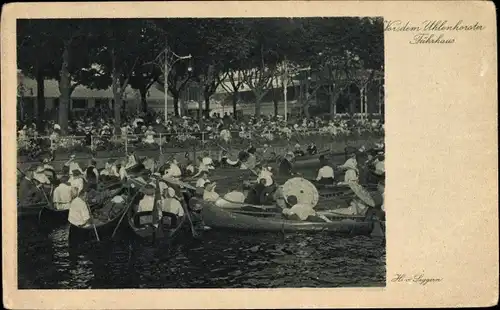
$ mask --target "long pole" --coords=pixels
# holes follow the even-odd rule
[[[168,42],[166,39],[165,44],[165,48],[164,52],[165,56],[164,67],[164,114],[165,124],[167,123],[168,117],[168,76],[169,72],[168,61]]]
[[[288,75],[288,69],[286,60],[285,59],[284,66],[284,72],[282,84],[283,84],[284,102],[284,108],[285,112],[284,119],[286,123],[287,121],[288,110],[287,101],[287,93]]]

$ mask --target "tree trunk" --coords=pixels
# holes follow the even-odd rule
[[[237,119],[237,107],[238,95],[238,91],[234,91],[236,92],[233,92],[232,98],[233,114],[234,119]]]
[[[58,124],[60,125],[62,134],[67,133],[68,125],[68,117],[70,101],[70,90],[71,84],[69,70],[68,68],[69,64],[69,43],[65,41],[62,57],[62,63],[60,72],[59,89],[60,93],[59,102],[59,111]]]
[[[257,94],[256,94],[255,111],[254,113],[255,117],[260,117],[261,113],[261,101],[263,97],[263,95],[259,93]]]
[[[206,91],[205,90],[204,94],[205,112],[205,116],[208,117],[209,117],[210,113],[210,93]]]
[[[146,113],[148,110],[148,105],[146,97],[147,95],[147,91],[145,87],[141,87],[139,90],[141,99],[141,110]]]
[[[177,118],[179,115],[179,93],[174,93],[176,94],[172,94],[173,98],[173,104],[174,114]]]
[[[38,113],[37,122],[37,126],[40,133],[44,130],[43,125],[44,127],[45,115],[45,105],[44,84],[44,76],[43,72],[41,68],[37,68],[36,78],[37,86],[37,110],[38,108],[37,115]]]
[[[337,103],[340,93],[338,92],[334,93],[331,89],[329,97],[331,98],[330,105],[330,119],[333,120],[337,112]]]
[[[278,102],[277,98],[273,98],[274,114],[275,117],[279,116],[278,115]]]

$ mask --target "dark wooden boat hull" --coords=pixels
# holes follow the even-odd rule
[[[209,203],[205,203],[202,212],[204,221],[206,225],[213,229],[224,229],[241,231],[260,232],[322,232],[326,231],[333,234],[356,235],[369,235],[372,231],[374,227],[374,222],[358,221],[349,219],[334,221],[330,223],[320,222],[294,221],[276,217],[260,217],[243,214],[224,209]]]
[[[126,210],[125,209],[110,221],[105,223],[95,225],[95,231],[93,225],[82,227],[78,227],[74,225],[70,224],[70,243],[74,241],[83,242],[91,240],[96,240],[96,236],[95,232],[96,230],[100,240],[110,239],[115,229],[118,224],[121,217]],[[122,220],[118,229],[122,231],[125,226]]]

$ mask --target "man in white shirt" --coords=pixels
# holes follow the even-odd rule
[[[138,205],[137,212],[150,212],[154,210],[154,204],[155,198],[154,196],[155,192],[155,188],[152,184],[149,184],[145,185],[144,190],[145,195],[144,196],[140,201]]]
[[[69,180],[68,176],[62,176],[60,182],[61,180],[61,182],[55,189],[53,193],[53,202],[55,209],[60,210],[67,210],[70,208],[71,198],[71,186],[68,181]]]
[[[334,182],[334,171],[325,158],[323,154],[320,157],[321,168],[319,169],[316,181],[321,184],[333,184]]]
[[[71,197],[73,197],[69,207],[68,221],[73,225],[78,227],[82,227],[86,226],[90,223],[91,217],[89,209],[87,203],[85,202],[86,194],[85,190],[80,191],[76,188],[71,188]]]
[[[171,213],[179,217],[180,217],[184,216],[184,210],[181,203],[175,196],[175,191],[173,188],[169,187],[165,190],[166,197],[163,199],[162,204],[162,211],[165,212]]]

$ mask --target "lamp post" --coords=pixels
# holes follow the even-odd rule
[[[293,70],[293,74],[295,74],[302,71],[309,71],[311,67],[303,68],[289,68],[288,61],[285,59],[283,63],[283,67],[282,82],[283,86],[284,104],[285,114],[284,119],[286,123],[288,119],[288,113],[287,94],[287,87],[288,87],[290,71]]]

